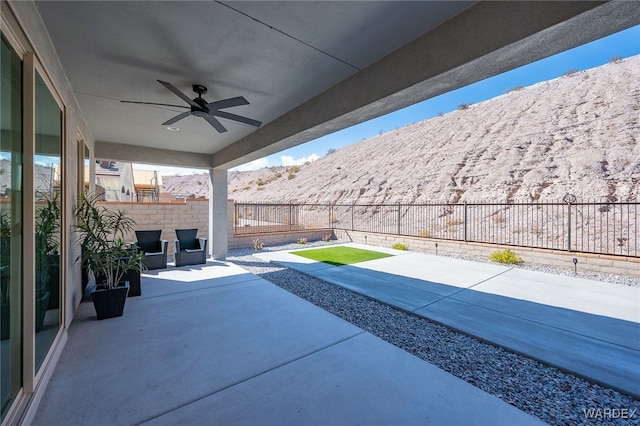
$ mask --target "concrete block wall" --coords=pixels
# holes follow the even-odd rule
[[[293,243],[297,242],[300,238],[306,238],[310,241],[317,241],[321,240],[323,236],[328,234],[335,238],[335,237],[331,229],[324,229],[326,230],[302,231],[295,231],[283,233],[269,233],[249,235],[239,235],[229,239],[229,249],[246,248],[253,247],[253,240],[258,239],[265,244],[265,246]],[[299,247],[304,249],[304,244]]]
[[[208,238],[208,229],[209,205],[208,200],[198,199],[188,199],[184,201],[167,203],[141,202],[118,202],[100,203],[108,208],[115,210],[120,209],[125,211],[127,215],[136,221],[135,230],[151,230],[158,229],[162,230],[161,238],[169,241],[168,255],[172,260],[174,252],[175,229],[198,228],[198,237]],[[125,239],[132,241],[136,240],[135,233],[131,232]]]
[[[440,240],[416,237],[408,237],[347,230],[333,230],[338,239],[377,246],[390,247],[396,243],[404,243],[409,250],[434,254],[452,255],[460,254],[487,259],[491,253],[498,249],[508,248],[518,255],[526,263],[549,266],[574,271],[574,257],[578,260],[577,267],[578,271],[599,272],[627,276],[640,279],[640,259],[632,257],[604,255],[568,252],[555,250],[547,250],[531,248],[498,246],[494,244],[489,244]]]

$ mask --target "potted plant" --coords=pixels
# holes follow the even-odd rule
[[[74,227],[79,239],[81,250],[80,256],[76,259],[86,270],[97,278],[96,289],[91,294],[98,319],[110,318],[122,315],[128,291],[128,287],[122,281],[126,273],[130,271],[142,272],[144,253],[138,250],[134,243],[125,242],[124,237],[135,227],[135,221],[127,216],[123,210],[111,210],[97,204],[99,199],[97,195],[89,196],[82,194],[76,205],[74,212],[78,221]]]
[[[52,194],[43,195],[42,202],[36,209],[35,236],[36,292],[36,331],[41,331],[45,314],[48,309],[58,308],[59,290],[59,244],[61,211],[59,194],[58,190]]]
[[[3,209],[0,212],[0,310],[1,316],[0,320],[1,332],[1,340],[9,339],[10,327],[10,301],[9,297],[10,287],[10,250],[11,224],[10,211]]]

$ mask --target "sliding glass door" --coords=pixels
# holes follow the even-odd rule
[[[39,370],[59,330],[61,323],[60,279],[61,269],[61,207],[62,145],[62,111],[40,74],[36,69],[35,88],[35,154],[34,158],[35,248],[35,369]]]
[[[1,327],[0,354],[0,392],[2,404],[2,419],[4,419],[12,403],[22,386],[22,366],[23,352],[22,329],[23,304],[22,253],[22,215],[23,123],[23,103],[22,99],[23,77],[23,62],[2,33],[1,38],[0,80],[0,109],[1,113],[0,130],[0,323]]]
[[[63,322],[62,260],[63,256],[63,195],[64,121],[63,106],[33,54],[16,50],[15,34],[6,31],[2,20],[0,71],[0,310],[0,392],[2,421],[14,421],[19,415],[15,409],[35,388],[43,375],[43,368],[60,333]]]

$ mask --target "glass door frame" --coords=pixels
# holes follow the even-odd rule
[[[22,252],[22,343],[21,387],[2,423],[12,424],[18,422],[31,402],[31,398],[44,378],[52,373],[51,365],[55,362],[66,339],[66,286],[68,246],[68,219],[70,208],[69,197],[73,195],[74,189],[66,186],[69,182],[66,175],[69,164],[67,156],[67,112],[62,98],[52,82],[45,68],[36,57],[33,49],[14,17],[7,3],[3,1],[0,4],[0,29],[11,46],[22,60],[23,76],[22,80],[23,110],[23,147],[22,192],[23,196],[22,209],[22,235],[23,239]],[[35,158],[36,144],[35,123],[36,105],[35,101],[36,83],[36,71],[60,109],[61,117],[60,183],[61,201],[60,236],[60,292],[59,327],[40,369],[36,372],[35,359],[35,291]]]
[[[18,422],[22,410],[26,407],[28,396],[25,392],[24,383],[24,324],[23,325],[25,315],[24,308],[24,295],[22,293],[20,303],[22,304],[21,315],[20,314],[22,324],[16,325],[21,327],[22,333],[18,342],[10,342],[11,357],[15,357],[20,359],[20,365],[10,365],[10,380],[15,380],[19,381],[20,386],[6,415],[2,422],[9,424]],[[22,65],[24,73],[24,59],[25,55],[28,50],[29,43],[14,18],[5,2],[0,2],[0,30],[7,41],[23,63]],[[14,258],[19,257],[21,262],[20,270],[20,289],[22,292],[24,285],[24,244],[22,243],[21,249],[18,253],[10,255]],[[23,145],[21,153],[23,160],[23,168],[24,166],[24,127],[22,130],[22,143]],[[21,204],[24,204],[24,177],[22,177],[22,187]],[[20,225],[23,225],[25,220],[24,209],[22,209],[22,216],[20,220]],[[24,228],[19,236],[24,241]],[[23,100],[22,113],[24,116],[24,102]],[[24,78],[22,84],[24,89]],[[12,323],[12,328],[16,327]],[[21,171],[24,173],[24,167]],[[14,262],[13,258],[10,262]]]
[[[24,272],[24,282],[30,284],[24,286],[23,355],[23,384],[25,393],[32,394],[48,369],[47,365],[51,362],[51,357],[64,329],[66,314],[64,307],[66,299],[66,267],[66,231],[65,208],[67,195],[65,174],[66,142],[66,112],[64,104],[43,67],[33,53],[26,53],[23,58],[24,151],[24,184],[23,188],[25,201],[23,209],[24,219],[24,258],[23,262]],[[33,195],[36,191],[35,182],[36,128],[35,122],[36,104],[36,71],[45,84],[61,111],[61,132],[62,136],[61,145],[60,172],[61,182],[60,186],[62,209],[60,228],[61,232],[60,239],[60,298],[61,302],[60,317],[60,326],[56,336],[40,369],[36,371],[35,353],[36,349],[35,320],[36,279],[35,274],[35,201]]]

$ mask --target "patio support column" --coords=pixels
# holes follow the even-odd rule
[[[210,178],[209,203],[209,252],[214,259],[224,259],[228,251],[228,233],[227,210],[227,170],[214,168],[209,170]]]

